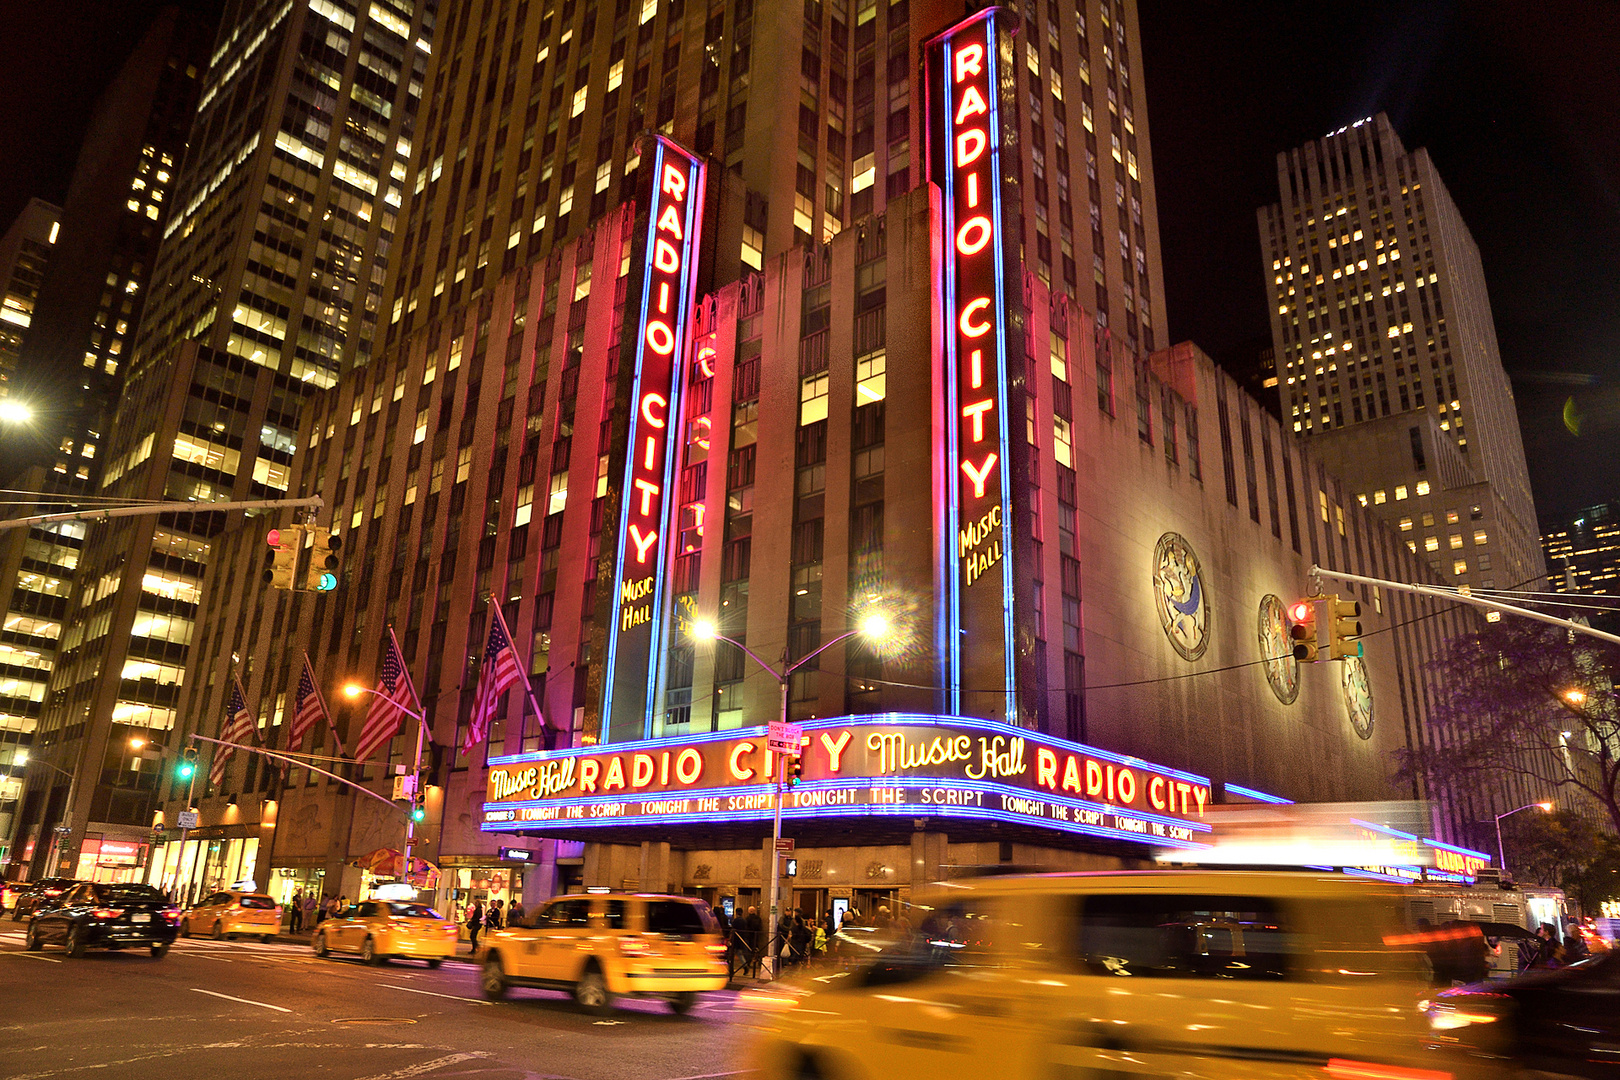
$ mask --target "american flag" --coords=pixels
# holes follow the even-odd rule
[[[240,743],[256,730],[239,677],[233,675],[232,691],[227,703],[227,717],[222,727],[221,739],[228,743]],[[223,780],[227,764],[235,752],[233,745],[217,746],[210,768],[210,783],[217,787]]]
[[[303,658],[303,670],[295,692],[294,717],[288,749],[295,752],[301,749],[305,736],[319,719],[325,719],[331,725],[330,714],[317,687],[311,663],[306,653]]]
[[[479,742],[485,739],[503,692],[522,678],[522,669],[498,605],[492,605],[493,609],[471,716],[469,722],[463,752],[468,752]]]
[[[390,627],[380,664],[378,684],[365,720],[354,756],[357,761],[363,761],[398,734],[406,716],[420,708],[409,679],[397,641]]]

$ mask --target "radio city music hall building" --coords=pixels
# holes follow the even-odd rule
[[[504,868],[511,895],[593,886],[683,891],[750,904],[768,885],[772,779],[762,726],[779,713],[780,685],[728,641],[694,641],[697,618],[768,659],[796,662],[879,611],[897,631],[881,645],[855,637],[827,649],[788,680],[787,709],[804,727],[803,775],[783,801],[784,834],[796,841],[793,904],[823,913],[839,901],[866,910],[959,867],[1001,863],[1113,867],[1207,840],[1210,805],[1272,796],[1301,801],[1436,797],[1442,837],[1473,816],[1467,804],[1392,781],[1394,750],[1426,747],[1427,664],[1459,621],[1425,600],[1362,591],[1365,660],[1301,666],[1290,659],[1285,604],[1306,593],[1311,563],[1411,581],[1428,572],[1294,437],[1191,345],[1138,353],[1030,261],[1024,55],[1001,8],[971,16],[924,45],[926,181],[888,195],[882,212],[736,271],[748,204],[733,175],[667,137],[644,140],[636,164],[639,193],[545,258],[500,276],[463,310],[405,335],[390,359],[354,373],[311,408],[294,475],[295,492],[329,494],[331,525],[346,533],[344,583],[334,595],[267,598],[236,586],[262,564],[263,518],[221,538],[227,566],[202,601],[209,618],[241,634],[199,654],[189,716],[206,735],[222,710],[232,648],[250,655],[249,696],[289,698],[306,648],[326,686],[370,676],[385,628],[395,626],[434,733],[424,855],[446,870],[441,892]],[[398,839],[388,811],[295,770],[285,781],[234,763],[224,787],[199,799],[205,829],[259,836],[261,866],[303,872]],[[510,689],[488,739],[461,753],[493,599],[500,600],[544,719]],[[339,730],[357,733],[365,711],[328,694]],[[262,704],[267,740],[283,738],[281,712]],[[388,748],[390,766],[409,762],[409,731]]]

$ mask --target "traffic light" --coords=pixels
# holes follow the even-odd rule
[[[1295,602],[1289,607],[1288,612],[1291,623],[1290,636],[1293,642],[1292,655],[1295,660],[1301,662],[1317,662],[1319,650],[1315,600],[1307,598]]]
[[[802,781],[802,756],[794,755],[787,758],[785,762],[783,775],[786,785],[790,788],[795,787]]]
[[[316,527],[309,530],[313,540],[306,584],[309,591],[328,592],[334,590],[339,582],[337,572],[341,565],[341,559],[338,553],[342,546],[342,539],[329,529]]]
[[[1336,660],[1351,657],[1360,657],[1364,654],[1362,644],[1358,639],[1362,631],[1359,619],[1361,611],[1359,600],[1342,600],[1336,594],[1329,598],[1331,622],[1330,629],[1329,652],[1330,659]]]
[[[176,774],[179,780],[190,781],[196,773],[198,761],[198,750],[194,747],[188,747],[183,752],[182,757],[177,766]]]
[[[426,819],[425,798],[423,794],[419,793],[413,797],[413,805],[411,811],[411,820],[415,823],[421,823]]]
[[[290,526],[282,528],[269,530],[266,535],[266,542],[271,550],[267,552],[263,580],[274,588],[290,590],[294,588],[295,573],[303,532],[302,527]]]

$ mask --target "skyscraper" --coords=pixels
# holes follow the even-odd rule
[[[0,316],[0,400],[11,395],[22,350],[32,323],[40,286],[58,233],[61,209],[43,200],[32,198],[0,238]]]
[[[369,358],[431,43],[434,3],[378,0],[367,5],[321,0],[305,5],[251,0],[232,5],[209,57],[186,155],[166,212],[148,300],[106,447],[100,494],[127,500],[214,501],[275,498],[285,492],[303,403],[313,391],[334,385],[346,365],[363,366]],[[80,616],[65,632],[39,724],[40,755],[82,776],[67,811],[74,829],[53,872],[72,873],[99,837],[146,842],[163,736],[173,727],[203,572],[226,515],[201,513],[116,521],[88,534],[73,603]],[[69,783],[53,775],[22,808],[18,835],[35,835],[63,814]],[[46,870],[44,847],[35,845],[35,872]]]
[[[1500,357],[1478,248],[1426,150],[1407,151],[1385,115],[1378,114],[1277,156],[1280,203],[1259,210],[1261,244],[1271,304],[1275,367],[1285,418],[1350,483],[1359,500],[1402,531],[1411,550],[1421,554],[1448,580],[1481,588],[1513,588],[1535,583],[1545,572],[1512,391]]]

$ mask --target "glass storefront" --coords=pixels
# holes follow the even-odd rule
[[[507,866],[493,867],[477,867],[445,868],[444,879],[450,889],[450,901],[444,914],[461,925],[463,938],[467,936],[466,913],[472,903],[481,900],[487,910],[495,900],[500,900],[503,910],[510,910],[513,901],[523,903],[521,874],[518,868]]]
[[[149,847],[142,842],[103,837],[99,835],[87,835],[81,845],[76,871],[73,876],[78,880],[105,883],[123,883],[141,881]]]
[[[239,881],[254,879],[259,843],[258,837],[238,837],[167,843],[156,848],[147,871],[146,881],[162,890],[182,905],[193,905],[200,896],[230,888]]]

